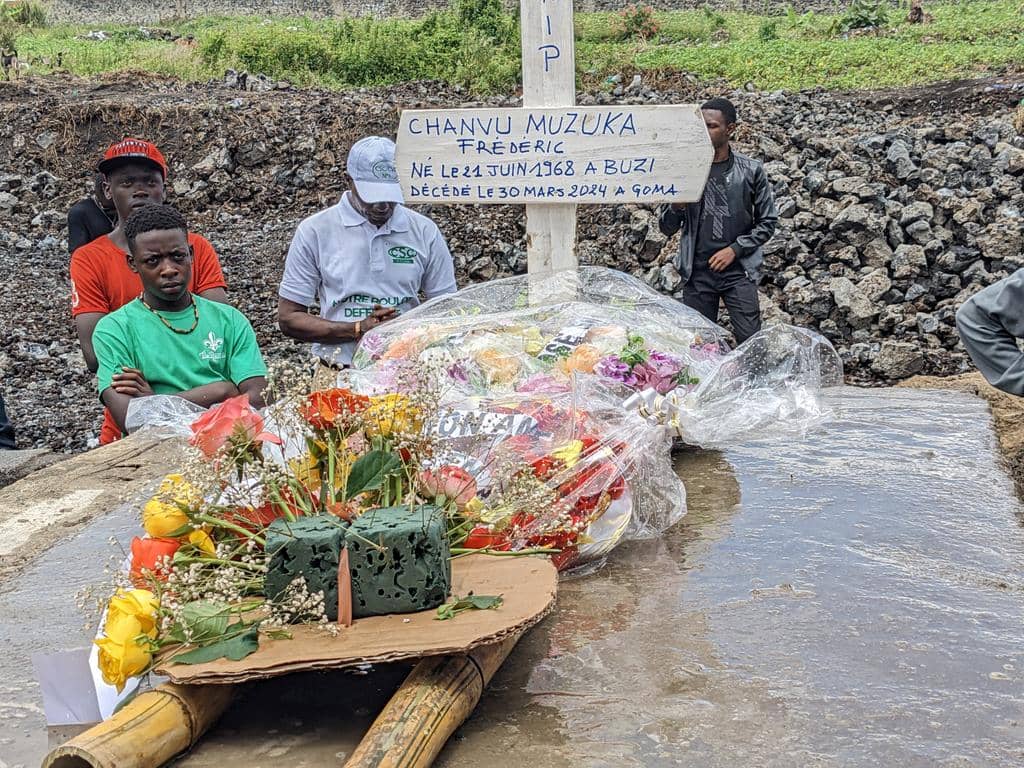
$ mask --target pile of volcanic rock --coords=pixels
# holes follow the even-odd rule
[[[234,302],[248,314],[269,357],[302,360],[305,348],[281,337],[275,319],[276,294],[287,246],[298,221],[339,198],[346,153],[353,140],[371,133],[394,134],[401,108],[516,105],[514,96],[470,102],[460,89],[433,82],[335,93],[279,87],[256,93],[230,81],[198,85],[121,76],[98,82],[52,78],[7,87],[0,100],[0,264],[9,278],[0,285],[0,311],[6,338],[0,356],[4,395],[22,430],[23,445],[83,449],[97,434],[99,411],[93,379],[83,367],[69,317],[65,212],[89,187],[90,169],[105,146],[129,134],[155,140],[170,160],[172,199],[220,252]],[[761,298],[767,315],[819,330],[836,344],[852,380],[885,384],[917,373],[945,374],[962,370],[969,364],[955,332],[954,310],[967,296],[1024,265],[1024,142],[1014,109],[1022,93],[1011,89],[955,101],[907,105],[851,95],[727,92],[741,111],[737,147],[763,160],[776,193],[781,222],[767,249]],[[668,295],[682,296],[682,281],[671,260],[678,244],[659,233],[654,206],[581,206],[578,235],[580,260],[633,273]],[[512,206],[424,206],[449,239],[461,284],[520,273],[527,269],[523,210]],[[680,77],[651,88],[635,77],[578,96],[580,104],[694,103],[719,92],[690,78]]]

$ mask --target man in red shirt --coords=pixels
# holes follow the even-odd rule
[[[123,225],[133,210],[150,203],[162,204],[165,200],[166,160],[151,142],[128,138],[109,147],[97,168],[105,176],[104,191],[112,199],[118,214],[118,225],[114,230],[75,250],[70,264],[72,314],[84,358],[90,371],[97,372],[97,362],[92,344],[93,331],[99,319],[142,295],[141,279],[128,267],[128,244]],[[207,239],[190,232],[187,239],[192,252],[193,268],[189,290],[207,299],[226,303],[226,285],[216,253]],[[121,433],[106,410],[99,440],[103,445],[118,439]]]

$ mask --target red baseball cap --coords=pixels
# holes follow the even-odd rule
[[[164,157],[154,144],[143,140],[131,138],[126,138],[108,147],[97,167],[100,172],[106,174],[112,171],[126,161],[137,160],[147,161],[157,166],[166,180],[168,168]]]

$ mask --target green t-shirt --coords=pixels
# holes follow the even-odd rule
[[[191,334],[175,334],[161,322],[160,318],[136,299],[100,319],[93,334],[93,343],[98,363],[98,383],[100,396],[111,384],[113,375],[128,367],[139,369],[155,394],[172,394],[220,381],[230,381],[236,385],[252,377],[265,376],[267,372],[252,327],[243,314],[233,307],[193,295],[198,311],[198,325]],[[159,314],[176,328],[188,329],[194,321],[193,308]]]

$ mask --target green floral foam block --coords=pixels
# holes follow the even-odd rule
[[[451,582],[450,550],[446,532],[446,517],[442,510],[427,506],[411,509],[402,506],[367,511],[351,523],[346,534],[352,582],[353,618],[396,613],[409,613],[436,608],[448,598]]]
[[[345,530],[349,525],[335,516],[319,515],[291,520],[277,519],[268,527],[266,535],[266,549],[269,559],[265,583],[266,596],[273,601],[279,601],[290,584],[299,576],[304,577],[309,594],[322,590],[324,595],[325,611],[329,620],[336,621],[338,617],[338,570],[340,553],[345,546]]]

